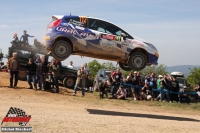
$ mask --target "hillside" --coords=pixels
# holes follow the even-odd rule
[[[184,73],[185,77],[187,77],[189,75],[190,71],[189,67],[190,68],[193,69],[195,67],[200,67],[199,65],[176,65],[178,66],[173,66],[167,67],[167,71],[171,73],[171,72],[176,71]]]

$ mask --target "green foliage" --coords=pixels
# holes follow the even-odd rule
[[[167,67],[163,64],[161,64],[156,66],[154,65],[144,67],[146,68],[142,70],[141,73],[143,75],[147,75],[152,73],[153,72],[157,75],[163,75],[167,73],[168,73],[166,69]]]
[[[194,86],[198,84],[199,81],[200,83],[200,68],[196,68],[196,67],[192,69],[190,67],[189,70],[190,68],[190,73],[188,77],[187,76],[187,81],[190,85],[194,87]]]
[[[102,64],[102,68],[111,70],[115,70],[116,68],[112,62],[105,62]]]
[[[102,65],[96,60],[94,60],[88,63],[88,67],[90,72],[90,76],[95,77],[98,71],[98,70],[102,68]]]

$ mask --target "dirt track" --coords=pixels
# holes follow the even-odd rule
[[[127,101],[112,100],[108,100],[104,99],[99,101],[98,97],[90,93],[86,93],[86,96],[82,99],[80,91],[76,97],[72,96],[72,90],[62,88],[61,94],[50,93],[52,92],[36,91],[27,89],[27,82],[18,82],[19,89],[11,89],[4,86],[9,86],[9,78],[7,73],[0,72],[0,87],[0,92],[0,120],[2,120],[5,116],[10,107],[16,107],[24,110],[27,114],[32,116],[31,121],[27,124],[33,127],[33,133],[65,133],[69,132],[74,133],[86,133],[91,132],[100,133],[130,133],[149,132],[158,133],[162,132],[171,133],[177,132],[178,133],[182,133],[189,132],[196,133],[200,132],[200,114],[196,111],[183,111],[183,112],[172,110],[165,110],[160,107],[154,107],[142,105],[141,101],[137,102],[133,102],[127,103]],[[2,126],[13,124],[11,123],[6,123]],[[14,123],[16,127],[18,123]]]

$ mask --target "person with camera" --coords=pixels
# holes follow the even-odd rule
[[[59,85],[58,80],[60,73],[60,65],[56,63],[56,59],[53,59],[49,67],[49,68],[52,73],[53,79],[56,89],[56,91],[54,92],[59,93]]]
[[[169,103],[170,101],[170,97],[169,93],[171,85],[169,78],[169,75],[168,77],[165,73],[162,80],[161,79],[162,83],[162,85],[165,92],[166,90],[166,93],[163,93],[163,95],[162,99],[163,97],[162,102],[165,98],[166,96],[166,99]]]
[[[73,96],[75,96],[77,92],[77,89],[78,85],[81,85],[82,91],[82,97],[86,96],[85,95],[85,89],[84,88],[86,84],[86,77],[87,77],[86,73],[84,69],[84,67],[81,67],[77,72],[77,77],[76,84],[75,84]]]
[[[179,84],[177,80],[176,81],[176,77],[171,77],[171,91],[177,93],[178,93],[180,88],[179,89]],[[179,100],[178,95],[179,94],[175,94],[174,93],[170,94],[170,100],[171,102],[176,101],[178,103]]]
[[[37,66],[34,62],[32,58],[29,58],[29,62],[26,64],[26,68],[28,72],[27,73],[27,80],[30,87],[28,88],[30,89],[35,89],[36,90],[37,89],[36,78],[36,74]],[[31,79],[33,83],[33,84],[32,86]],[[34,88],[33,87],[34,84]]]
[[[36,77],[36,81],[38,84],[38,89],[42,89],[42,66],[41,59],[39,55],[37,55],[36,58],[35,63],[37,66]]]
[[[148,82],[146,82],[144,87],[142,89],[142,93],[141,94],[144,100],[145,99],[150,101],[152,98],[152,87],[150,87],[150,83]]]
[[[126,84],[128,84],[132,85],[132,82],[133,78],[132,80],[133,75],[131,71],[128,76],[126,78]],[[133,97],[133,94],[131,88],[132,90],[132,87],[128,87],[128,96]]]
[[[112,85],[111,91],[111,95],[114,96],[115,92],[116,93],[119,88],[120,84],[123,79],[122,73],[121,73],[119,68],[117,68],[116,72],[114,72],[111,76],[113,82]]]
[[[104,80],[99,86],[100,94],[100,98],[103,98],[104,94],[106,95],[106,98],[108,98],[108,96],[106,88],[110,86],[110,84],[109,80]]]

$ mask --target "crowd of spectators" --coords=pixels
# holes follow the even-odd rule
[[[111,98],[124,99],[130,97],[134,100],[151,100],[155,97],[157,101],[176,102],[184,102],[182,101],[189,102],[187,85],[180,89],[179,84],[176,77],[170,76],[166,74],[157,76],[154,72],[145,76],[141,76],[139,71],[130,72],[126,78],[125,78],[118,67],[117,69],[112,71],[110,75],[108,80],[102,82],[99,86],[100,93],[100,97],[103,98],[105,94],[108,99],[108,95],[107,88],[110,88],[110,92]],[[55,92],[59,94],[59,86],[58,81],[59,79],[61,62],[53,58],[49,64],[44,55],[41,59],[38,54],[35,60],[30,58],[25,67],[27,70],[27,80],[29,85],[29,89],[33,89],[38,90],[36,89],[47,90],[51,82],[53,86],[50,88],[55,88]],[[85,92],[88,88],[89,67],[88,69],[86,62],[77,72],[77,78],[73,93],[74,97],[76,95],[78,86],[80,86],[82,90],[82,96],[85,97]],[[8,60],[8,70],[10,73],[10,88],[17,88],[18,78],[18,73],[20,69],[20,63],[17,57],[17,53],[13,53],[13,57]],[[200,95],[200,82],[196,90],[199,97]],[[74,68],[72,60],[67,68]],[[15,79],[14,86],[13,85],[13,78]],[[48,78],[48,81],[45,80]]]

